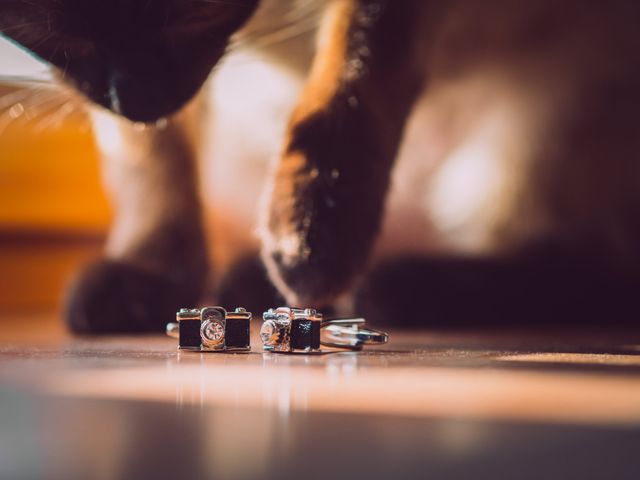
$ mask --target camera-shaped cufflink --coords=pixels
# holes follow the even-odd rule
[[[250,351],[250,326],[252,314],[241,307],[232,312],[227,312],[224,308],[216,306],[199,309],[180,309],[176,315],[176,322],[168,324],[166,331],[168,335],[179,340],[179,349],[204,352],[241,352]]]
[[[316,310],[281,307],[274,309],[270,309],[263,314],[263,323],[260,332],[264,350],[279,352],[308,352],[319,351],[321,346],[320,335],[322,316]]]
[[[317,352],[321,351],[321,346],[359,350],[365,345],[379,345],[387,343],[389,334],[364,327],[366,323],[363,318],[341,319],[332,319],[324,320],[322,314],[313,309],[304,309],[283,307],[267,310],[263,315],[263,323],[260,333],[264,350],[278,353]]]

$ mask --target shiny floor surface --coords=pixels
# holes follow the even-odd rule
[[[75,338],[67,334],[54,317],[18,316],[3,318],[0,336],[0,479],[215,478],[219,479],[304,478],[560,478],[640,478],[640,335],[604,332],[490,332],[476,333],[392,332],[389,345],[361,352],[334,352],[318,355],[281,355],[257,351],[247,354],[201,354],[176,351],[175,340],[158,336],[93,338]]]

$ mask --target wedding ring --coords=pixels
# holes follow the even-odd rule
[[[354,350],[360,350],[365,345],[378,345],[387,343],[388,335],[381,331],[365,328],[366,322],[364,318],[340,319],[333,319],[323,320],[322,314],[313,309],[304,309],[285,307],[275,308],[263,313],[263,323],[260,333],[264,350],[282,353],[307,352],[317,352],[321,350],[321,345],[334,348],[342,348]]]

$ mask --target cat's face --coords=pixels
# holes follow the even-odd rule
[[[252,14],[259,0],[0,0],[0,31],[58,68],[62,77],[94,102],[135,121],[150,122],[175,112],[194,96],[224,52],[230,37]]]

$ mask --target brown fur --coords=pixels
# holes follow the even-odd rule
[[[617,303],[616,316],[633,307],[628,297],[640,269],[638,126],[640,63],[638,59],[640,6],[633,0],[592,1],[466,0],[317,0],[318,10],[327,4],[309,77],[288,126],[281,157],[267,190],[262,229],[262,254],[272,279],[290,303],[320,306],[331,303],[366,279],[357,304],[369,314],[387,317],[415,299],[447,322],[514,318],[527,290],[538,289],[537,310],[527,317],[533,320],[553,311],[552,319],[589,315],[595,320],[606,315],[608,301]],[[101,17],[109,34],[91,42],[106,41],[110,55],[123,56],[104,81],[100,68],[83,69],[82,42],[71,43],[65,57],[56,57],[56,43],[41,29],[48,10],[55,11],[53,29],[63,30],[56,4],[74,5],[75,0],[37,1],[40,11],[16,0],[1,0],[0,29],[59,67],[66,78],[95,102],[133,119],[151,123],[145,129],[98,112],[98,131],[111,128],[122,147],[112,153],[103,141],[116,215],[105,264],[89,270],[73,295],[69,315],[78,330],[158,329],[166,321],[173,304],[192,303],[205,285],[206,257],[195,158],[185,114],[154,126],[151,122],[180,108],[194,95],[229,43],[229,36],[245,21],[258,2],[176,2],[164,0],[118,2],[123,9],[155,8],[154,16],[116,15],[113,9]],[[165,26],[159,12],[188,12],[190,3],[208,12],[193,30],[175,14],[171,34],[188,35],[177,55],[166,55],[168,42],[132,35],[140,30],[150,34]],[[295,50],[281,43],[267,56],[292,68],[304,68],[306,58],[298,36]],[[421,257],[376,271],[372,252],[408,252]],[[287,4],[263,1],[262,27],[287,12]],[[445,252],[483,257],[430,262],[424,255]],[[130,308],[115,322],[118,305]],[[23,26],[35,15],[38,27]],[[471,299],[452,307],[457,298]]]
[[[389,185],[391,168],[399,146],[404,123],[421,85],[421,72],[417,69],[414,44],[416,31],[413,21],[420,9],[406,2],[381,5],[377,2],[336,1],[330,6],[321,35],[321,44],[304,91],[290,123],[284,154],[276,171],[265,238],[265,257],[272,278],[292,304],[324,304],[351,286],[354,278],[364,268],[381,222],[385,194]],[[408,27],[402,31],[396,30],[399,23]]]

